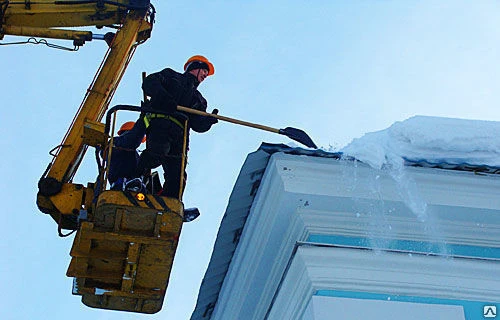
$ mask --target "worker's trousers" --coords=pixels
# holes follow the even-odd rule
[[[155,168],[161,165],[163,167],[165,180],[163,186],[162,194],[160,195],[179,199],[181,184],[182,157],[184,138],[184,129],[174,122],[167,119],[159,118],[151,120],[149,127],[147,129],[147,136],[146,149],[141,153],[138,164],[138,173],[143,176],[150,172],[150,170]]]

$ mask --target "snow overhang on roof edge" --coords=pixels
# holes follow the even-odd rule
[[[258,150],[248,155],[243,165],[229,199],[228,205],[220,225],[213,251],[206,273],[201,284],[195,309],[190,320],[209,320],[217,302],[219,294],[244,227],[251,207],[271,155],[279,152],[294,155],[339,159],[351,161],[358,161],[354,158],[346,156],[339,152],[329,152],[319,149],[315,150],[292,147],[282,144],[262,143]],[[500,174],[500,168],[487,166],[477,166],[465,164],[433,163],[423,160],[417,161],[403,158],[406,166],[437,168],[450,170],[469,171],[494,174]]]

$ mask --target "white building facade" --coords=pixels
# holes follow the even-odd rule
[[[432,168],[411,164],[399,169],[374,169],[351,158],[344,160],[340,154],[263,144],[259,150],[249,155],[238,177],[220,228],[210,263],[201,286],[196,307],[191,319],[314,319],[318,320],[335,319],[343,320],[362,319],[474,319],[497,318],[496,308],[500,308],[500,171],[495,168],[462,168],[443,165]]]

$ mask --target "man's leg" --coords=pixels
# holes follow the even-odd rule
[[[165,180],[164,186],[164,190],[162,195],[179,199],[183,192],[184,186],[182,186],[182,192],[181,189],[181,179],[181,174],[184,175],[185,171],[181,173],[182,167],[183,137],[181,136],[173,137],[171,144],[169,155],[165,159],[163,165]]]
[[[168,158],[167,158],[163,167],[164,173],[165,182],[164,182],[162,195],[164,196],[171,197],[179,199],[180,183],[182,159],[180,155],[172,155]]]
[[[157,151],[158,150],[153,150],[146,148],[140,155],[135,176],[138,177],[145,176],[149,173],[151,169],[158,167],[160,164],[160,157]]]
[[[168,140],[168,122],[163,119],[153,119],[148,130],[147,135],[146,149],[141,154],[137,165],[136,176],[143,176],[151,172],[149,171],[155,168],[162,164],[162,158],[168,154],[170,150],[170,144]]]

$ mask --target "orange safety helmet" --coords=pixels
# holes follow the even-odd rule
[[[208,76],[212,75],[216,72],[215,71],[213,64],[205,57],[201,55],[194,55],[187,60],[184,66],[184,71],[186,71],[188,67],[188,66],[191,62],[196,61],[202,62],[207,64],[209,68],[208,72],[209,70]]]
[[[134,127],[135,123],[136,122],[130,121],[123,123],[119,130],[117,131],[118,135],[120,135],[126,131],[129,131]],[[146,140],[146,136],[144,136],[141,142],[144,143]]]
[[[128,121],[128,122],[123,123],[119,130],[117,131],[118,135],[121,135],[123,132],[131,130],[135,124],[136,123],[132,121]]]

